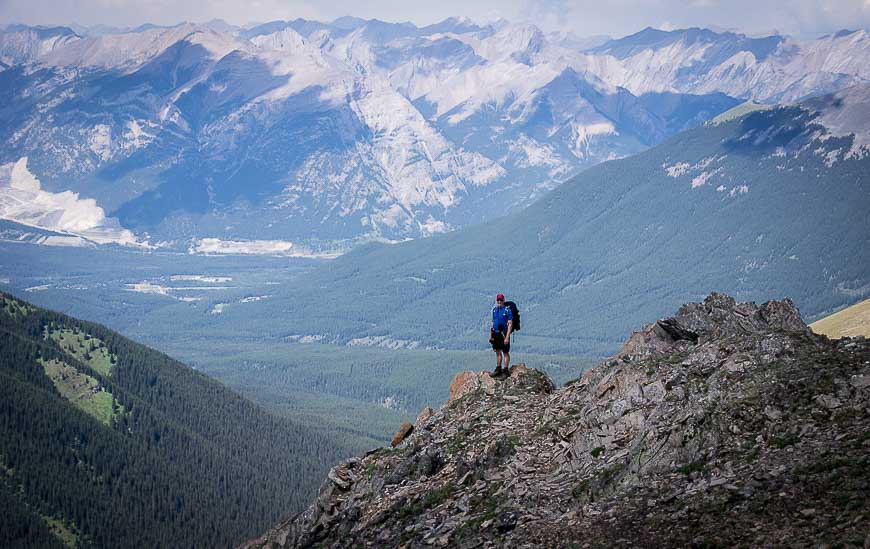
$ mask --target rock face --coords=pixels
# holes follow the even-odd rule
[[[391,442],[391,447],[396,447],[403,441],[412,433],[414,429],[414,425],[409,422],[404,422],[400,428],[394,436]]]
[[[713,293],[704,302],[685,305],[671,318],[661,320],[632,335],[620,353],[557,390],[543,373],[517,365],[505,381],[483,382],[487,374],[460,373],[451,386],[451,401],[420,424],[396,448],[376,450],[335,467],[311,507],[268,533],[255,544],[260,547],[351,546],[660,546],[713,545],[865,546],[870,533],[868,503],[870,485],[870,342],[862,338],[831,341],[808,330],[794,304],[787,300],[755,305]]]

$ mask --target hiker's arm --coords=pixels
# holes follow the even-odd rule
[[[508,320],[507,325],[507,332],[505,336],[505,341],[509,340],[510,336],[512,332],[513,325],[513,321],[512,320]]]

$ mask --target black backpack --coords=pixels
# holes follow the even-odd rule
[[[504,305],[510,309],[512,313],[513,320],[512,325],[512,332],[516,332],[520,330],[520,313],[518,308],[516,304],[512,301],[506,301]]]

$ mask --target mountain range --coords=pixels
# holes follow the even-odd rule
[[[741,104],[707,124],[686,131],[640,154],[591,167],[516,214],[442,235],[389,245],[371,243],[305,274],[244,314],[231,310],[218,321],[228,326],[246,325],[251,333],[301,337],[345,344],[353,340],[387,341],[409,347],[478,348],[487,339],[489,307],[498,291],[520,303],[524,327],[518,335],[524,350],[601,356],[612,352],[636,324],[718,287],[742,299],[759,299],[771,295],[792,297],[811,319],[853,303],[870,294],[870,217],[870,133],[870,86],[865,84],[789,106],[765,108]],[[289,318],[291,327],[257,319]]]
[[[8,197],[13,184],[0,182],[1,217],[47,229],[87,237],[86,231],[108,234],[118,243],[198,250],[202,242],[252,243],[251,249],[290,250],[299,255],[342,250],[366,240],[401,240],[443,232],[519,210],[577,173],[601,162],[638,153],[750,99],[770,105],[841,90],[870,80],[870,39],[865,31],[844,31],[805,43],[777,35],[760,38],[703,29],[667,31],[648,29],[623,38],[586,40],[503,21],[482,25],[461,17],[424,27],[347,17],[328,23],[299,19],[241,28],[220,22],[131,29],[93,29],[8,25],[0,31],[0,135],[6,144],[0,154],[0,164],[37,181],[42,203]],[[94,205],[70,227],[53,221],[68,205],[56,196],[66,193]],[[259,240],[280,241],[277,245],[258,245]],[[47,202],[46,212],[33,212]]]

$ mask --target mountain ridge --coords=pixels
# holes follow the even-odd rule
[[[861,519],[867,484],[867,402],[870,397],[870,343],[864,338],[833,340],[812,334],[789,299],[756,305],[713,293],[702,302],[685,304],[673,317],[662,319],[634,334],[619,353],[557,390],[542,373],[518,364],[505,381],[492,380],[486,372],[459,374],[451,387],[451,399],[438,411],[424,409],[413,428],[401,430],[392,447],[376,450],[333,467],[309,510],[286,521],[244,547],[353,546],[357,544],[480,546],[630,546],[634,545],[681,546],[690,543],[813,545],[823,540],[861,547],[870,533]]]

